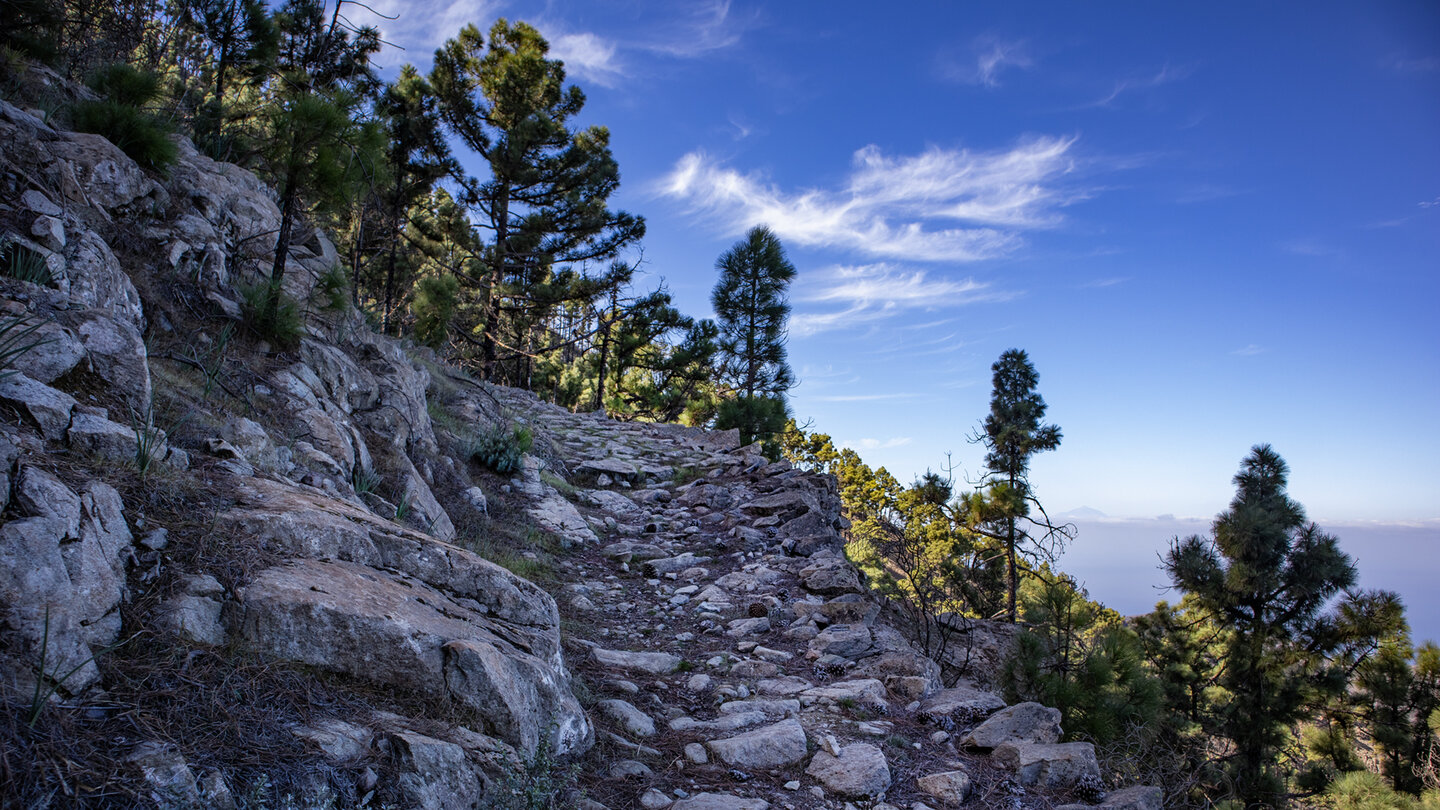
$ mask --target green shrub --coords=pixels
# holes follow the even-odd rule
[[[1440,807],[1440,791],[1428,791],[1418,798],[1395,791],[1380,775],[1365,771],[1356,771],[1339,776],[1326,791],[1327,806],[1339,810],[1433,810]]]
[[[140,165],[152,169],[161,170],[174,162],[178,155],[178,148],[168,137],[166,130],[150,116],[137,108],[109,100],[77,103],[72,115],[74,127],[78,131],[98,134],[109,140]]]
[[[576,799],[575,786],[581,769],[578,762],[564,762],[554,751],[550,738],[556,728],[552,725],[541,738],[534,757],[528,761],[512,761],[503,778],[494,784],[493,795],[485,796],[497,810],[552,810],[563,807],[571,807]]]
[[[415,297],[411,307],[415,318],[414,333],[418,341],[433,348],[439,348],[444,345],[448,335],[449,324],[455,312],[459,290],[459,281],[455,276],[446,275],[437,277],[425,277],[420,279],[416,286]]]
[[[496,425],[472,440],[466,449],[466,456],[478,462],[482,465],[500,474],[510,474],[519,468],[522,455],[530,451],[533,445],[533,434],[529,429],[521,426],[515,426],[508,429],[503,425]]]
[[[143,71],[123,63],[116,63],[98,69],[86,83],[99,94],[119,104],[137,108],[142,107],[155,99],[160,92],[160,79],[158,75],[147,71]]]
[[[1038,576],[1027,578],[1020,589],[1024,620],[1031,625],[1018,634],[1014,651],[1004,664],[1000,682],[1008,702],[1034,701],[1060,709],[1067,739],[1084,738],[1103,744],[1118,738],[1127,727],[1152,724],[1160,713],[1161,683],[1145,670],[1143,652],[1136,632],[1120,623],[1119,616],[1093,601],[1066,576],[1054,576],[1043,566]]]
[[[178,157],[178,148],[169,138],[167,128],[141,108],[159,94],[159,79],[157,75],[121,63],[104,67],[91,77],[89,85],[105,97],[101,100],[79,102],[72,111],[73,124],[76,130],[102,135],[142,166],[153,169],[164,169]]]
[[[336,264],[320,276],[315,289],[316,295],[321,303],[322,308],[328,311],[341,311],[349,304],[349,280],[343,266]]]
[[[243,285],[240,289],[243,298],[242,309],[246,324],[256,335],[282,350],[292,349],[298,346],[304,334],[304,321],[301,309],[294,299],[277,289],[274,294],[279,295],[279,302],[272,317],[267,315],[267,301],[273,290],[271,283],[263,282],[255,285]]]

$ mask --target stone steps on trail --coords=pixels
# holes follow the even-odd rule
[[[914,650],[869,597],[841,548],[838,493],[832,480],[766,461],[749,448],[717,448],[659,426],[618,423],[512,396],[512,408],[551,441],[565,471],[549,471],[575,487],[570,499],[599,541],[561,567],[565,581],[559,601],[585,623],[586,637],[566,646],[581,659],[597,697],[592,713],[601,735],[625,753],[602,773],[608,790],[631,784],[628,802],[644,807],[709,810],[869,806],[886,810],[885,796],[905,796],[905,807],[959,807],[978,788],[993,787],[994,772],[974,765],[983,760],[1009,767],[1018,789],[1066,788],[1098,771],[1087,744],[1059,744],[1058,712],[1029,704],[1007,708],[1002,698],[970,682],[944,689],[939,666]]]

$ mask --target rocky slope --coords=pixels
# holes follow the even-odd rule
[[[1038,806],[1099,796],[1096,755],[1087,743],[1059,743],[1058,712],[1031,704],[1010,707],[974,680],[943,688],[939,666],[913,649],[841,554],[843,522],[833,479],[769,462],[724,434],[570,414],[520,392],[483,386],[369,330],[358,312],[319,301],[314,285],[337,261],[323,232],[304,234],[286,272],[287,293],[307,305],[307,335],[294,350],[278,351],[243,330],[242,286],[260,278],[279,218],[271,193],[247,171],[200,156],[187,143],[167,177],[149,176],[104,138],[55,130],[37,115],[0,100],[0,223],[12,260],[44,264],[45,275],[0,279],[0,324],[43,340],[10,356],[0,386],[0,621],[0,692],[6,705],[4,805],[520,807],[776,808]],[[516,475],[497,476],[471,458],[477,436],[525,424],[536,440]],[[1106,807],[1158,807],[1156,789],[1114,791]],[[977,663],[1004,655],[1000,629],[973,635]]]

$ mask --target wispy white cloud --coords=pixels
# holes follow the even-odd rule
[[[614,87],[627,75],[617,56],[617,44],[589,32],[558,35],[551,40],[551,57],[564,62],[568,78],[576,78],[606,87]]]
[[[396,56],[390,47],[385,48],[381,58],[413,63],[424,68],[430,64],[434,51],[447,40],[456,36],[462,27],[473,23],[488,35],[489,24],[496,18],[503,3],[498,0],[441,0],[420,4],[407,0],[367,0],[364,5],[347,5],[345,9],[351,23],[358,26],[374,26],[380,30],[384,39],[404,52]]]
[[[1437,197],[1432,200],[1419,202],[1417,205],[1422,208],[1429,208],[1440,207],[1440,197]]]
[[[888,449],[908,445],[913,441],[912,437],[896,437],[888,439],[864,438],[846,441],[841,444],[841,448],[847,448],[857,450],[873,450]]]
[[[572,29],[561,17],[542,14],[541,18],[523,17],[539,29],[551,46],[550,56],[564,61],[570,79],[612,89],[640,71],[633,63],[641,55],[688,59],[698,58],[738,45],[746,32],[760,21],[758,15],[735,13],[729,0],[676,4],[664,15],[651,15],[616,40],[591,32]],[[487,36],[491,24],[510,4],[505,0],[437,0],[420,4],[410,0],[366,0],[365,5],[345,6],[349,21],[356,26],[375,26],[388,44],[381,53],[387,69],[408,61],[428,70],[434,51],[468,24],[474,24]]]
[[[1129,277],[1110,277],[1097,279],[1078,285],[1082,288],[1103,288],[1115,286],[1123,283],[1129,280]]]
[[[976,303],[1008,300],[1018,293],[994,289],[990,284],[976,281],[972,278],[956,279],[929,276],[926,271],[907,269],[883,263],[863,266],[838,266],[802,275],[794,298],[802,304],[841,306],[839,310],[798,312],[790,319],[790,332],[799,338],[841,328],[851,328],[915,311],[934,311]]]
[[[1251,343],[1246,346],[1230,352],[1231,355],[1240,356],[1253,356],[1264,353],[1267,349],[1257,344]]]
[[[1368,229],[1386,229],[1402,227],[1411,221],[1414,217],[1401,217],[1393,219],[1372,221],[1361,226]]]
[[[689,9],[688,15],[664,27],[654,39],[637,45],[647,50],[680,58],[694,58],[737,45],[746,30],[759,21],[757,16],[733,14],[730,0],[712,0],[707,3],[694,3],[676,7]]]
[[[743,140],[755,132],[755,127],[738,114],[733,113],[728,116],[728,123],[734,128],[733,137],[735,141]]]
[[[999,75],[1008,68],[1028,69],[1034,64],[1027,52],[1024,41],[1007,41],[991,35],[975,38],[970,47],[967,60],[961,62],[947,56],[942,58],[941,72],[947,79],[994,88],[1000,86]]]
[[[1418,73],[1440,71],[1440,57],[1432,56],[1415,58],[1407,55],[1394,54],[1381,61],[1382,66],[1401,73]]]
[[[685,202],[694,214],[713,219],[725,233],[738,233],[763,223],[783,238],[805,245],[846,249],[878,257],[924,261],[976,261],[1009,253],[1021,243],[1017,230],[1053,226],[1061,220],[1059,209],[1085,195],[1061,188],[1061,181],[1076,165],[1070,153],[1075,137],[1047,137],[1028,140],[1007,151],[983,153],[934,147],[914,156],[890,157],[871,145],[854,153],[851,173],[842,188],[785,191],[754,173],[743,174],[698,151],[685,155],[657,185],[657,193]],[[950,227],[956,221],[973,227]]]
[[[1280,243],[1280,248],[1284,251],[1295,255],[1319,258],[1342,256],[1342,250],[1320,240],[1312,238],[1301,238]]]
[[[833,395],[814,398],[819,401],[830,402],[856,402],[879,401],[898,401],[915,399],[917,395],[910,393],[888,393],[884,394]]]
[[[1109,107],[1121,96],[1128,93],[1153,89],[1189,77],[1193,71],[1189,68],[1172,66],[1167,64],[1155,73],[1123,79],[1116,82],[1109,93],[1097,100],[1082,106],[1087,107]]]

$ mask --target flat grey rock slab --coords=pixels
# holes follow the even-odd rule
[[[961,744],[972,748],[993,749],[1008,743],[1057,743],[1061,733],[1061,714],[1058,709],[1046,707],[1038,703],[1027,702],[1014,705],[997,712],[961,740]]]
[[[596,647],[591,650],[592,658],[598,663],[608,668],[647,674],[667,674],[673,672],[680,666],[682,659],[672,654],[660,652],[636,652],[612,650]]]
[[[843,747],[837,757],[823,750],[815,754],[805,772],[832,792],[848,798],[857,799],[878,798],[889,788],[892,778],[884,753],[877,747],[867,743],[854,743]]]
[[[600,700],[597,706],[600,713],[618,725],[632,736],[641,737],[649,737],[655,734],[656,729],[654,720],[646,714],[627,701],[616,699]]]
[[[942,690],[925,699],[920,706],[921,717],[927,721],[939,725],[944,725],[947,721],[955,723],[965,723],[985,718],[1006,707],[1004,699],[994,693],[967,686],[959,686]]]
[[[831,684],[809,688],[800,692],[798,698],[802,706],[810,706],[823,701],[839,702],[850,701],[874,710],[887,711],[889,706],[884,684],[876,679],[860,679],[847,681],[839,681]]]
[[[993,760],[1014,771],[1017,779],[1022,785],[1049,788],[1062,788],[1070,786],[1087,776],[1100,780],[1100,772],[1093,744],[1086,742],[1042,744],[1042,743],[1005,743],[995,749],[991,756]]]
[[[927,775],[916,780],[919,789],[932,797],[945,807],[961,807],[967,798],[971,789],[972,781],[970,775],[962,770],[956,770]]]
[[[777,723],[725,739],[707,742],[711,752],[731,767],[765,770],[787,766],[801,761],[807,756],[807,740],[805,731],[797,719],[788,719]]]
[[[763,799],[738,797],[726,794],[702,793],[692,797],[678,801],[670,806],[670,810],[769,810],[770,804]]]

